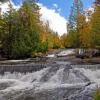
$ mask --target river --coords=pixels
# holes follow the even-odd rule
[[[71,62],[61,61],[57,61],[57,60],[52,63],[46,65],[48,66],[37,71],[23,73],[19,72],[15,72],[11,73],[12,72],[6,72],[2,75],[1,73],[0,77],[0,100],[93,100],[94,94],[97,88],[100,88],[100,66],[99,64],[95,65],[73,65],[69,63]],[[48,59],[52,59],[56,56],[51,55],[47,56],[51,58]]]

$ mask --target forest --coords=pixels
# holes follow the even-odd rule
[[[86,19],[86,14],[84,10],[83,9],[83,3],[81,2],[74,2],[72,7],[71,8],[70,14],[67,27],[67,32],[61,36],[59,36],[57,32],[55,32],[51,29],[50,28],[48,20],[47,22],[45,22],[41,21],[41,17],[40,10],[41,9],[38,5],[36,0],[24,0],[23,4],[22,5],[19,9],[14,9],[10,2],[9,4],[9,8],[7,12],[5,13],[1,13],[0,16],[0,54],[1,58],[14,59],[26,58],[31,57],[35,57],[33,56],[37,53],[45,53],[49,50],[51,49],[70,48],[95,48],[100,50],[100,1],[98,0],[95,1],[93,5],[94,5],[94,11],[92,12],[88,12],[88,16],[89,14],[90,16],[87,22]]]

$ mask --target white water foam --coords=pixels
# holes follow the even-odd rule
[[[97,84],[99,88],[100,86],[100,69],[93,70],[91,69],[78,68],[77,70],[78,70],[83,73],[87,78],[88,76],[88,79],[92,82]]]
[[[74,49],[66,49],[68,50],[64,50],[57,55],[60,56],[65,56],[76,53],[74,51]]]
[[[40,81],[41,77],[45,74],[47,69],[43,70],[37,72],[31,73],[27,73],[27,75],[23,75],[22,73],[22,75],[18,73],[16,78],[16,74],[11,74],[13,75],[9,74],[8,73],[8,77],[6,72],[6,76],[4,76],[0,79],[0,83],[6,83],[11,85],[7,88],[16,90],[16,88],[21,89],[23,89],[23,84],[25,89],[25,85],[27,88],[27,86],[32,84],[36,87],[47,89],[51,88],[52,86],[52,88],[55,87],[59,87],[61,84],[63,87],[64,83],[62,83],[63,71],[63,69],[58,70],[56,74],[51,77],[47,82],[42,82]],[[73,84],[65,83],[67,87],[67,85],[71,85]],[[12,75],[12,80],[11,78]],[[12,83],[14,84],[11,84]]]
[[[81,73],[89,79],[91,83],[93,82],[100,87],[100,70],[95,70],[80,68],[66,69],[66,71],[64,67],[60,68],[55,72],[54,73],[56,74],[52,74],[52,72],[48,71],[53,68],[49,67],[36,72],[24,74],[18,73],[12,73],[14,74],[9,73],[5,73],[5,75],[4,76],[0,76],[0,94],[4,95],[3,96],[7,94],[12,93],[15,91],[25,91],[27,88],[27,90],[34,89],[34,92],[38,92],[46,90],[49,90],[57,88],[63,88],[61,87],[65,88],[74,87],[76,88],[77,87],[81,87],[87,85],[88,81],[86,81],[80,78],[81,74]],[[44,80],[49,73],[51,73],[48,80],[44,81],[41,81],[42,78],[44,78]],[[80,75],[79,74],[75,74],[75,70],[76,71],[80,72]],[[3,87],[2,85],[3,83]]]

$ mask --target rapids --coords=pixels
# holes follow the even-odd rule
[[[19,72],[15,72],[11,73],[12,72],[6,72],[2,75],[1,73],[0,77],[0,100],[93,100],[93,97],[95,92],[97,88],[100,88],[100,65],[71,65],[71,64],[67,62],[65,63],[61,61],[50,64],[49,66],[38,71],[23,73]]]
[[[79,68],[69,65],[54,64],[53,66],[46,68],[43,69],[39,71],[24,74],[16,72],[11,74],[12,73],[7,72],[3,75],[0,75],[0,100],[92,100],[93,94],[91,93],[95,92],[95,89],[99,87],[100,87],[100,69],[93,69]]]

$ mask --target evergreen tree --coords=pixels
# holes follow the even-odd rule
[[[83,11],[83,5],[81,0],[74,0],[73,6],[71,8],[71,12],[69,18],[69,22],[68,26],[69,30],[68,28],[69,32],[68,34],[71,34],[67,36],[71,37],[75,36],[74,37],[73,39],[75,39],[71,41],[71,39],[70,42],[72,43],[68,43],[73,45],[71,46],[78,47],[79,47],[80,44],[79,39],[79,31],[80,29],[83,25],[83,19],[85,19],[80,16],[83,16],[84,12]],[[81,21],[80,19],[81,17]],[[71,38],[67,38],[69,39]]]
[[[28,57],[30,56],[32,52],[36,52],[38,48],[39,44],[39,34],[41,30],[41,25],[39,12],[39,8],[35,2],[32,3],[32,4],[28,2],[29,3],[25,2],[24,2],[21,8],[17,11],[13,9],[11,5],[9,7],[9,11],[5,14],[4,19],[6,19],[7,31],[6,29],[7,36],[4,42],[3,46],[3,50],[5,54],[6,56],[7,54],[7,58],[19,58]]]
[[[73,6],[71,8],[71,12],[69,18],[69,26],[70,30],[73,30],[74,29],[78,31],[78,27],[79,15],[80,13],[83,14],[83,5],[81,0],[74,0]]]
[[[39,11],[40,9],[38,5],[35,3],[39,0],[23,0],[23,3],[19,10],[14,9],[10,2],[9,3],[9,8],[7,12],[0,15],[0,53],[2,48],[3,53],[2,54],[9,59],[17,59],[21,58],[30,57],[32,53],[33,54],[40,52],[46,52],[48,49],[57,48],[61,47],[60,40],[59,36],[55,32],[50,29],[48,21],[44,26],[43,22],[41,22],[40,17]]]

